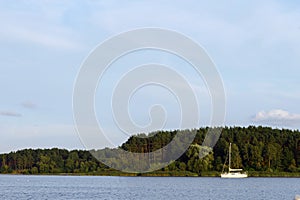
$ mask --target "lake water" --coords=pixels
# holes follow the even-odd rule
[[[53,199],[57,200],[64,199],[96,199],[111,200],[120,199],[125,200],[134,199],[138,200],[143,199],[156,200],[161,199],[184,200],[197,199],[212,200],[216,199],[229,200],[239,200],[248,199],[263,200],[267,199],[278,200],[292,200],[296,194],[300,194],[300,178],[258,178],[236,179],[207,178],[189,177],[116,177],[94,176],[31,176],[9,175],[0,175],[0,199],[9,200],[16,199],[20,200],[27,199],[36,199],[40,200],[47,199]]]

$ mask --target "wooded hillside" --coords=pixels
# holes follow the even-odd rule
[[[185,153],[178,159],[162,170],[166,172],[171,171],[186,171],[195,173],[200,175],[205,172],[216,171],[220,172],[227,156],[229,143],[233,143],[232,148],[232,160],[233,168],[243,168],[248,171],[276,173],[283,172],[300,172],[300,132],[284,129],[274,129],[267,127],[258,127],[250,126],[246,128],[242,127],[227,127],[223,128],[220,138],[209,155],[199,160],[198,153],[208,128],[199,128],[193,143]],[[64,173],[100,174],[104,171],[111,170],[92,156],[89,151],[79,150],[74,150],[70,151],[63,149],[52,148],[54,149],[27,149],[0,155],[0,173],[44,174],[55,173],[55,174]],[[160,148],[169,143],[178,132],[189,132],[189,130],[184,130],[180,131],[162,131],[150,134],[152,137],[144,138],[131,136],[128,141],[120,146],[122,149],[133,152],[150,152]]]

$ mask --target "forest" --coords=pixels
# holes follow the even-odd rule
[[[70,150],[56,148],[48,149],[26,149],[0,155],[0,173],[5,174],[71,174],[94,175],[130,175],[134,176],[138,175],[185,176],[219,176],[223,168],[228,155],[228,149],[229,143],[232,143],[232,168],[242,168],[247,171],[250,176],[300,176],[300,132],[297,130],[279,129],[259,126],[250,126],[248,127],[224,127],[218,140],[211,150],[207,147],[209,153],[202,158],[199,154],[200,150],[206,147],[201,146],[209,129],[209,127],[190,130],[158,131],[148,135],[142,134],[132,136],[123,144],[116,149],[90,150]],[[144,174],[134,173],[126,173],[110,168],[94,157],[101,157],[104,153],[109,161],[116,169],[120,169],[119,165],[124,165],[121,157],[113,153],[119,150],[125,150],[131,152],[141,153],[154,152],[167,145],[177,134],[188,135],[192,132],[196,133],[192,143],[186,150],[184,154],[161,169],[154,172]],[[162,161],[168,158],[168,153],[173,151],[161,151],[155,155]],[[148,157],[147,162],[143,162],[145,168],[150,167],[152,158]],[[131,159],[143,160],[145,158],[137,157]],[[106,159],[104,163],[108,163]]]

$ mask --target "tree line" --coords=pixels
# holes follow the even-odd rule
[[[170,143],[177,134],[187,135],[192,132],[196,134],[192,143],[181,157],[171,163],[161,170],[165,172],[173,171],[182,172],[191,172],[200,175],[206,172],[221,172],[228,155],[228,149],[229,143],[232,143],[232,168],[242,168],[249,171],[277,173],[282,172],[291,172],[295,173],[300,172],[300,134],[299,130],[277,129],[267,127],[257,126],[259,127],[251,126],[247,127],[224,127],[219,139],[213,149],[201,146],[209,129],[208,127],[191,130],[157,131],[148,135],[142,134],[131,136],[126,142],[116,149],[94,150],[90,151],[80,150],[70,150],[56,148],[48,149],[27,149],[0,155],[0,173],[46,174],[77,173],[88,174],[100,174],[105,171],[111,172],[114,171],[102,163],[92,155],[100,155],[104,153],[112,162],[117,161],[111,166],[121,164],[122,158],[118,158],[114,153],[117,149],[121,149],[132,152],[142,153],[153,152],[160,149]],[[168,158],[168,153],[172,152],[172,150],[156,154],[163,160]],[[198,154],[207,150],[207,155],[201,159]],[[140,159],[142,158],[136,157],[132,159]]]

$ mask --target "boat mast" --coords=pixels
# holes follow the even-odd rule
[[[230,142],[229,151],[229,173],[231,169],[231,144]]]

